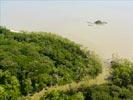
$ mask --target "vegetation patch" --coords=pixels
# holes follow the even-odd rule
[[[22,96],[26,96],[27,95],[32,94],[43,89],[43,88],[50,87],[56,85],[63,85],[69,83],[73,81],[77,81],[77,82],[81,80],[86,76],[95,77],[101,72],[101,63],[98,57],[93,53],[89,51],[84,50],[81,46],[69,40],[53,34],[44,32],[22,32],[16,33],[9,30],[3,27],[0,27],[0,100],[6,100],[4,99],[12,100],[16,100]]]
[[[99,85],[95,85],[95,84],[91,86],[87,87],[82,86],[77,88],[71,88],[67,90],[69,91],[64,91],[54,90],[45,94],[42,98],[41,96],[41,100],[133,100],[133,78],[131,73],[133,73],[133,63],[127,60],[128,59],[123,59],[113,58],[112,63],[111,61],[112,71],[109,79],[108,81],[110,82],[103,84]]]

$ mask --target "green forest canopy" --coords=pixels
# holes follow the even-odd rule
[[[107,80],[110,82],[103,84],[99,85],[95,85],[88,87],[87,88],[82,86],[79,88],[71,88],[64,92],[65,91],[54,90],[50,92],[46,93],[45,94],[45,95],[41,97],[41,100],[133,100],[133,62],[131,62],[126,59],[120,59],[116,58],[118,59],[113,59],[111,63],[112,71],[109,79]],[[88,84],[87,82],[86,84]]]
[[[69,83],[73,81],[80,81],[86,76],[94,77],[98,75],[101,71],[101,63],[98,57],[93,53],[89,51],[83,50],[80,45],[77,44],[69,40],[56,35],[51,33],[41,32],[20,32],[16,33],[9,30],[3,27],[0,27],[0,100],[4,100],[5,98],[9,100],[17,100],[18,98],[19,97],[28,95],[41,90],[46,87],[49,87],[57,84],[61,85]]]
[[[85,76],[95,77],[102,71],[101,66],[102,67],[100,59],[93,53],[89,51],[85,50],[79,45],[67,39],[61,37],[54,34],[43,32],[20,32],[16,33],[9,30],[3,27],[0,27],[0,100],[17,100],[22,98],[22,96],[26,96],[32,94],[41,90],[48,87],[56,85],[63,85],[69,83],[73,81],[81,81]],[[40,100],[133,100],[133,63],[126,59],[121,59],[115,58],[110,62],[112,70],[108,79],[108,83],[103,84],[99,85],[94,85],[90,87],[85,87],[81,86],[80,88],[71,88],[65,92],[57,90],[51,91],[50,93],[46,93]]]

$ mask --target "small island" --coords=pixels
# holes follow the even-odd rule
[[[88,24],[88,26],[99,25],[103,25],[108,23],[100,20],[97,20],[93,22],[87,22]]]
[[[107,24],[107,22],[103,22],[100,20],[98,20],[94,22],[94,24],[99,25]]]

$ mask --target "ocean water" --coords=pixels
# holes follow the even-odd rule
[[[77,0],[37,0],[1,0],[0,3],[0,25],[5,26],[8,28],[15,30],[39,31],[54,32],[52,33],[58,34],[69,39],[78,43],[91,50],[93,50],[102,57],[108,59],[112,58],[112,54],[116,54],[122,57],[133,59],[133,1],[129,0],[115,0],[117,1],[111,0]],[[99,20],[107,22],[107,24],[102,25],[98,25],[92,24],[92,26],[88,25],[87,21],[93,23],[97,20]]]

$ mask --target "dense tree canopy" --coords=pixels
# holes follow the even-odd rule
[[[97,56],[92,52],[85,50],[79,45],[69,40],[53,34],[44,32],[20,32],[16,33],[9,30],[3,27],[0,27],[0,100],[15,100],[22,99],[22,96],[26,96],[32,94],[41,90],[44,88],[48,88],[55,85],[62,85],[76,81],[80,81],[87,76],[92,77],[96,77],[101,71],[101,62]],[[94,84],[93,86],[87,87],[82,86],[78,88],[74,88],[70,87],[71,88],[66,91],[54,90],[45,94],[40,100],[133,100],[133,62],[126,59],[112,58],[114,59],[110,62],[112,70],[108,79],[108,83],[97,85]]]
[[[116,59],[111,62],[113,70],[112,75],[112,82],[116,85],[120,86],[121,87],[125,86],[126,87],[129,85],[133,85],[133,62],[128,61],[130,60],[124,59],[120,59],[114,58]]]
[[[112,71],[109,80],[108,80],[109,82],[105,84],[98,85],[94,85],[86,88],[86,87],[81,86],[80,88],[76,88],[76,89],[71,88],[67,91],[62,91],[56,90],[49,92],[43,96],[42,95],[41,100],[62,100],[59,98],[63,98],[63,100],[133,100],[133,67],[133,63],[126,59],[121,59],[115,58],[114,60],[114,57],[111,63]],[[77,94],[81,94],[77,96]],[[73,98],[71,97],[76,96]]]
[[[73,42],[69,40],[53,34],[44,32],[20,32],[18,33],[12,32],[5,28],[1,27],[0,28],[0,94],[0,98],[1,100],[6,97],[6,98],[14,100],[16,99],[14,98],[23,95],[27,95],[40,90],[46,87],[52,86],[57,84],[60,85],[72,82],[72,81],[81,80],[86,76],[92,76],[94,77],[98,75],[101,71],[101,63],[96,55],[92,52],[83,50],[80,45],[76,44]]]

